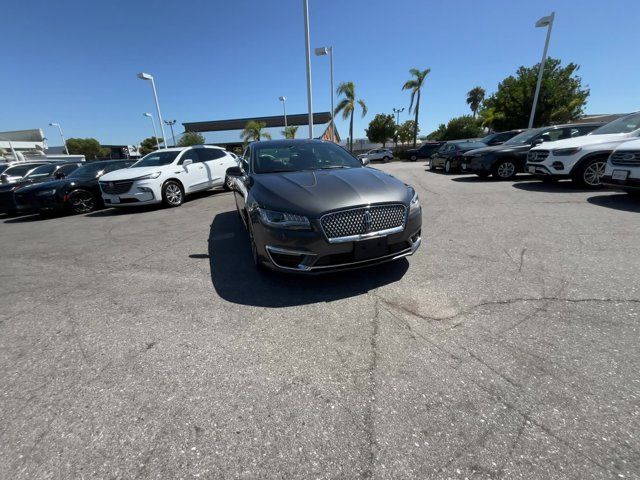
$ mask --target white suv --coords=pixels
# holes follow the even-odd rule
[[[585,136],[545,143],[531,149],[528,154],[526,167],[526,171],[542,178],[551,179],[570,178],[579,185],[589,188],[596,188],[600,186],[602,177],[605,173],[605,165],[610,154],[620,144],[640,137],[640,111],[607,123]]]
[[[191,147],[173,148],[158,150],[147,155],[128,168],[114,171],[100,177],[99,182],[104,202],[107,206],[130,206],[163,203],[169,207],[177,207],[183,203],[185,195],[198,191],[219,187],[230,188],[226,173],[227,169],[236,165],[236,161],[230,153],[219,147],[207,146]]]
[[[614,150],[607,162],[602,182],[604,184],[621,188],[629,193],[636,195],[640,195],[640,140],[637,140],[624,143]]]
[[[363,154],[358,155],[358,158],[362,160],[369,160],[369,162],[375,161],[377,160],[381,160],[385,163],[391,161],[393,157],[393,153],[390,149],[384,148],[380,148],[378,149],[374,149],[367,152]]]

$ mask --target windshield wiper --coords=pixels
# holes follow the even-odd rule
[[[328,169],[336,169],[347,168],[351,168],[351,167],[340,165],[341,166],[336,165],[338,166],[330,166],[318,168],[321,170]]]

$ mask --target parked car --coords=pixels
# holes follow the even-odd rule
[[[0,184],[14,183],[19,180],[39,166],[53,163],[49,161],[39,161],[35,162],[11,162],[7,164],[3,164],[4,168],[0,174]]]
[[[491,133],[480,139],[481,142],[488,146],[493,146],[502,144],[513,137],[525,131],[525,129],[516,129],[507,131]]]
[[[387,162],[391,161],[394,155],[390,149],[386,148],[380,148],[371,150],[363,154],[358,155],[358,158],[362,160],[368,160],[368,162],[362,162],[365,164],[371,162],[380,160],[386,163]]]
[[[640,195],[640,140],[633,140],[619,145],[612,153],[609,157],[601,180],[603,184],[620,188],[627,192],[637,196]]]
[[[583,123],[581,124],[572,124],[543,127],[525,131],[513,137],[502,145],[474,150],[465,153],[462,165],[462,170],[476,174],[482,178],[486,178],[490,175],[497,179],[503,180],[512,179],[518,173],[524,172],[529,150],[535,145],[560,139],[586,135],[603,124],[600,123]]]
[[[26,212],[40,212],[53,211],[79,213],[87,213],[103,206],[98,181],[99,177],[106,173],[126,168],[133,164],[133,161],[113,160],[106,161],[95,161],[84,163],[70,174],[61,179],[34,184],[23,187],[13,192],[17,211]]]
[[[405,150],[402,155],[403,158],[407,158],[411,161],[416,161],[419,159],[427,159],[441,147],[444,142],[425,142],[418,148]]]
[[[231,169],[227,173],[235,178],[234,194],[238,211],[247,229],[254,263],[258,268],[264,266],[277,270],[305,273],[318,273],[366,266],[393,260],[413,254],[421,243],[421,208],[417,194],[414,189],[388,174],[379,170],[365,167],[354,157],[334,143],[320,140],[275,140],[255,142],[249,145],[243,156],[242,166]]]
[[[444,144],[434,153],[430,159],[429,168],[432,171],[438,168],[442,168],[447,174],[459,171],[460,169],[464,153],[475,149],[487,147],[485,144],[479,141],[458,140],[456,141],[449,141]]]
[[[591,132],[588,136],[551,142],[532,148],[527,159],[527,171],[543,179],[554,180],[565,178],[569,178],[578,185],[588,188],[600,188],[608,158],[616,147],[621,144],[640,137],[640,112],[636,112],[603,125]]]
[[[16,206],[14,196],[14,192],[27,185],[45,182],[55,179],[63,178],[71,173],[83,164],[77,163],[63,162],[65,163],[54,163],[42,165],[34,169],[22,178],[12,183],[0,185],[0,212],[13,214],[16,210]]]
[[[142,158],[129,168],[105,174],[99,182],[105,205],[114,207],[127,206],[136,206],[162,203],[168,207],[178,207],[183,203],[185,196],[191,193],[217,187],[229,188],[225,178],[227,169],[236,165],[236,161],[230,153],[220,147],[208,146],[171,148],[155,151]]]

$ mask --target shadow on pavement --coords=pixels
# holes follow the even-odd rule
[[[486,177],[482,178],[474,174],[464,172],[459,175],[468,175],[454,178],[451,178],[452,181],[470,183],[500,182],[526,182],[534,180],[534,178],[530,176],[517,176],[511,180],[500,180],[496,179],[491,176]]]
[[[401,280],[408,268],[408,261],[403,259],[373,267],[345,272],[315,276],[289,275],[266,271],[259,271],[254,267],[248,239],[244,226],[235,210],[215,215],[210,230],[208,254],[213,285],[220,297],[231,302],[246,305],[275,308],[333,301],[363,294],[371,290]],[[190,258],[206,258],[206,254],[191,254]]]
[[[594,196],[587,199],[589,203],[603,207],[629,212],[640,213],[640,197],[624,193],[615,193],[617,194]]]
[[[531,182],[514,184],[513,187],[523,190],[535,192],[556,193],[565,193],[588,192],[594,192],[594,189],[587,189],[578,187],[570,181],[566,181],[554,182],[537,180]]]

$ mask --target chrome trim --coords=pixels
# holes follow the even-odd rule
[[[306,257],[314,257],[318,254],[304,251],[292,250],[268,245],[264,247],[269,257],[270,261],[277,267],[281,269],[297,271],[307,271],[312,270],[310,266],[303,264],[308,259],[306,258],[296,267],[287,267],[279,265],[274,259],[271,254],[271,252],[288,255],[293,255],[297,256],[302,255]]]
[[[328,242],[333,244],[338,243],[343,243],[369,239],[375,238],[392,234],[402,232],[406,226],[409,209],[404,203],[394,203],[372,204],[351,208],[336,210],[325,214],[318,218],[318,222],[323,235]],[[342,237],[329,238],[325,231],[322,223],[322,219],[327,216],[339,213],[357,210],[368,209],[379,207],[391,207],[394,206],[399,206],[403,207],[405,212],[403,225],[389,229]]]

